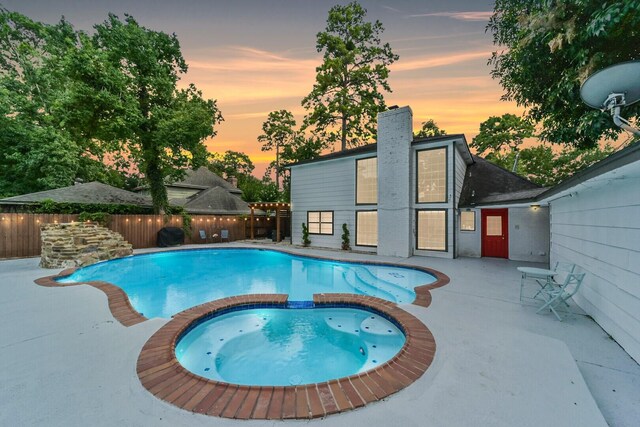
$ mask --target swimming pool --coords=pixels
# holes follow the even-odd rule
[[[412,303],[416,297],[414,287],[434,283],[437,277],[416,269],[384,265],[352,263],[311,258],[272,250],[235,248],[231,249],[204,249],[160,252],[123,258],[95,264],[75,271],[72,275],[58,280],[63,283],[95,281],[104,281],[117,285],[125,291],[133,307],[147,318],[158,317],[168,318],[177,313],[205,302],[236,295],[257,294],[288,294],[290,301],[311,301],[314,294],[333,293],[349,293],[376,297],[397,303]]]
[[[404,333],[392,322],[379,314],[359,308],[330,307],[326,308],[257,308],[235,311],[199,322],[178,340],[175,351],[177,360],[188,370],[202,377],[234,384],[258,386],[294,386],[321,382],[352,375],[379,367],[399,352],[405,342]]]

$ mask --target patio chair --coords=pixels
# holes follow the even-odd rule
[[[199,235],[200,239],[205,241],[206,244],[207,242],[207,236],[205,230],[199,230]]]
[[[559,283],[563,282],[567,275],[574,272],[576,265],[571,263],[565,262],[557,261],[553,269],[558,275],[554,277],[555,283],[546,281],[536,280],[540,288],[533,298],[535,298],[542,293],[544,289],[555,284],[555,285],[559,285]],[[568,308],[568,304],[564,303]]]
[[[227,229],[222,229],[220,232],[220,237],[222,243],[225,240],[229,241],[229,230]]]
[[[569,273],[562,284],[558,287],[554,286],[546,287],[541,290],[545,299],[545,304],[536,311],[537,314],[546,309],[550,309],[560,322],[563,319],[556,309],[560,303],[569,306],[569,305],[566,301],[578,292],[586,273]]]

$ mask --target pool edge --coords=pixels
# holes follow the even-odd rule
[[[177,314],[171,320],[152,335],[144,345],[137,360],[136,371],[142,385],[156,397],[177,407],[196,413],[235,419],[304,419],[317,418],[358,408],[383,399],[407,387],[423,375],[435,357],[436,345],[434,337],[426,326],[414,316],[398,307],[395,303],[373,297],[350,294],[314,294],[315,305],[329,305],[340,304],[370,308],[392,318],[401,325],[406,337],[405,345],[393,358],[376,368],[363,373],[319,383],[297,386],[244,386],[215,381],[198,376],[182,367],[175,357],[175,346],[184,331],[201,318],[221,310],[250,305],[286,306],[288,296],[283,294],[252,294],[232,297],[216,300],[193,307]]]
[[[56,281],[69,276],[82,267],[73,267],[66,269],[55,275],[46,276],[36,279],[34,283],[46,287],[63,287],[83,285],[89,285],[104,292],[108,299],[109,307],[114,318],[126,327],[135,325],[149,319],[142,315],[134,309],[125,291],[117,285],[103,281],[89,281],[65,283]],[[218,250],[243,249],[249,249],[279,252],[297,256],[328,261],[345,262],[368,265],[375,265],[406,268],[421,271],[433,276],[437,279],[431,283],[414,287],[416,297],[412,304],[427,308],[432,302],[431,290],[447,285],[450,281],[449,277],[439,271],[426,267],[364,260],[358,261],[349,261],[323,256],[302,254],[278,248],[265,248],[243,247],[217,248],[187,248],[168,251],[156,251],[133,255],[138,256],[148,255],[156,253],[186,251],[199,251],[211,249]]]

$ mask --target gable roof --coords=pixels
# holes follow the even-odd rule
[[[235,194],[232,194],[224,188],[218,187],[214,187],[200,192],[190,198],[173,200],[170,202],[181,204],[187,212],[191,213],[210,214],[227,214],[225,215],[250,214],[250,209],[248,204]]]
[[[480,157],[473,155],[474,163],[468,166],[458,204],[459,207],[470,207],[479,205],[532,201],[538,194],[543,193],[546,189],[522,177],[499,166],[495,165]]]
[[[93,182],[85,183],[49,190],[5,198],[0,200],[0,204],[11,205],[37,203],[47,199],[62,203],[83,203],[106,204],[127,204],[150,207],[152,204],[150,197],[128,191],[95,181]]]
[[[312,163],[331,160],[368,153],[377,153],[377,143],[369,144],[346,150],[334,152],[311,159],[288,164],[284,166],[286,168]],[[453,134],[449,135],[444,135],[412,139],[411,144],[435,142],[452,139],[462,139],[466,146],[466,140],[464,134]]]
[[[228,182],[218,175],[209,170],[208,168],[203,166],[195,170],[191,169],[186,170],[184,178],[180,181],[173,182],[168,184],[169,186],[202,189],[216,187],[220,187],[232,193],[238,194],[242,194],[242,191]]]

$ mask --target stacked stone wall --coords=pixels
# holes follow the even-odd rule
[[[100,261],[127,256],[133,253],[132,245],[128,242],[118,233],[93,223],[85,223],[75,222],[73,223],[51,224],[41,224],[41,239],[42,245],[40,266],[44,268],[65,268],[86,266]]]

